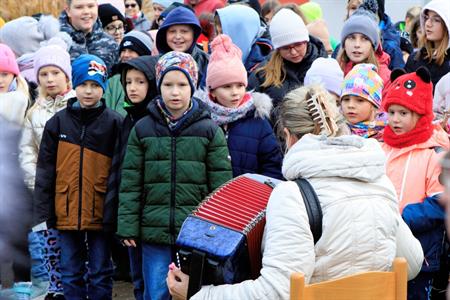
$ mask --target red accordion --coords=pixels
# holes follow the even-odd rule
[[[261,267],[261,244],[265,223],[265,211],[268,200],[274,187],[279,181],[269,177],[253,174],[245,174],[228,182],[216,190],[203,201],[184,222],[177,240],[180,256],[180,264],[183,271],[191,276],[190,283],[194,272],[201,272],[199,285],[204,284],[213,284],[234,283],[249,279],[258,278]],[[194,265],[193,253],[200,254],[201,258],[196,261],[201,265]]]

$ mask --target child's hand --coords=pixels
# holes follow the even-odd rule
[[[128,247],[136,247],[136,243],[135,240],[131,239],[126,239],[122,240],[123,244]]]
[[[174,263],[169,266],[169,270],[166,281],[168,288],[173,300],[186,300],[187,296],[189,281],[189,276],[183,273],[180,269],[176,267]]]

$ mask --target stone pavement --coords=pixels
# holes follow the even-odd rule
[[[134,300],[133,289],[132,284],[129,282],[120,281],[116,281],[114,282],[113,291],[113,299],[122,300]],[[44,300],[45,296],[45,295],[32,299],[35,300]]]

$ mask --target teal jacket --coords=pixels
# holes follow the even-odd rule
[[[121,81],[121,77],[120,73],[115,75],[108,79],[108,85],[103,97],[105,101],[107,107],[117,112],[124,117],[128,114],[124,108],[125,92],[122,85]]]
[[[168,125],[154,99],[148,106],[149,114],[137,122],[130,134],[122,170],[122,177],[119,196],[118,227],[118,235],[123,238],[139,239],[144,242],[170,245],[174,244],[180,228],[184,220],[201,201],[211,192],[232,178],[231,166],[225,138],[223,132],[210,118],[206,108],[201,103],[175,131],[169,129]]]

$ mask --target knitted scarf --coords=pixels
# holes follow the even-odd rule
[[[196,100],[192,98],[189,106],[182,116],[177,119],[175,119],[171,113],[167,108],[164,102],[161,97],[159,97],[155,100],[157,101],[157,105],[164,117],[168,125],[168,126],[171,131],[175,131],[179,128],[180,128],[184,121],[192,115],[194,111],[198,110],[198,104]]]
[[[255,109],[254,102],[251,93],[246,93],[236,108],[229,108],[221,105],[209,99],[201,99],[207,105],[209,112],[210,110],[212,120],[218,125],[220,126],[231,123],[242,118],[246,116],[249,111]]]
[[[389,125],[384,129],[384,142],[390,146],[396,148],[402,148],[410,146],[415,144],[419,144],[427,141],[433,134],[433,130],[432,119],[422,116],[418,121],[414,129],[406,133],[398,135],[393,132]]]
[[[360,122],[356,124],[347,123],[350,129],[351,134],[360,136],[364,138],[374,138],[381,142],[383,139],[383,132],[387,124],[387,118],[386,113],[379,113],[374,121],[368,121]]]

